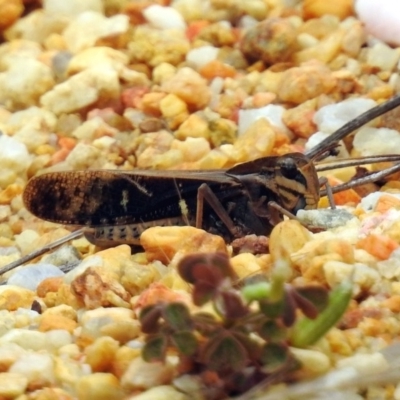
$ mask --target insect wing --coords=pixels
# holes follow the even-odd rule
[[[119,225],[155,220],[181,215],[179,201],[183,199],[195,207],[198,187],[205,181],[217,192],[235,185],[230,178],[225,176],[224,171],[133,171],[127,172],[104,170],[92,171],[71,171],[45,174],[32,178],[26,187],[23,198],[27,209],[33,214],[43,219],[58,223],[90,226]]]

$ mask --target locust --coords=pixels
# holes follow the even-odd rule
[[[47,173],[31,178],[23,194],[24,204],[31,213],[42,219],[56,223],[83,227],[64,238],[1,269],[3,273],[82,234],[90,241],[101,246],[125,243],[134,245],[139,244],[140,233],[152,226],[191,225],[221,236],[228,241],[251,234],[267,235],[284,214],[294,216],[301,209],[316,209],[321,196],[376,180],[400,170],[400,162],[391,167],[335,187],[322,190],[318,172],[323,170],[384,161],[400,161],[399,154],[346,160],[317,165],[315,161],[329,155],[340,140],[374,118],[400,105],[400,95],[384,103],[373,108],[346,124],[308,152],[266,157],[243,163],[226,170],[194,170],[184,171],[134,170],[130,171],[102,170],[72,171]]]

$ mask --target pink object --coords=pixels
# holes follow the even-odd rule
[[[385,42],[393,45],[400,46],[400,0],[355,0],[355,9],[359,19],[363,22],[368,33]]]

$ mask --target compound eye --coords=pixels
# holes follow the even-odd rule
[[[293,179],[296,177],[298,170],[297,166],[295,162],[292,158],[283,158],[279,164],[281,172],[283,176],[289,179]]]

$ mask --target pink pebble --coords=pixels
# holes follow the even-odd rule
[[[396,46],[400,46],[400,0],[356,0],[355,5],[355,9],[359,19],[363,22],[368,33],[385,42]]]

